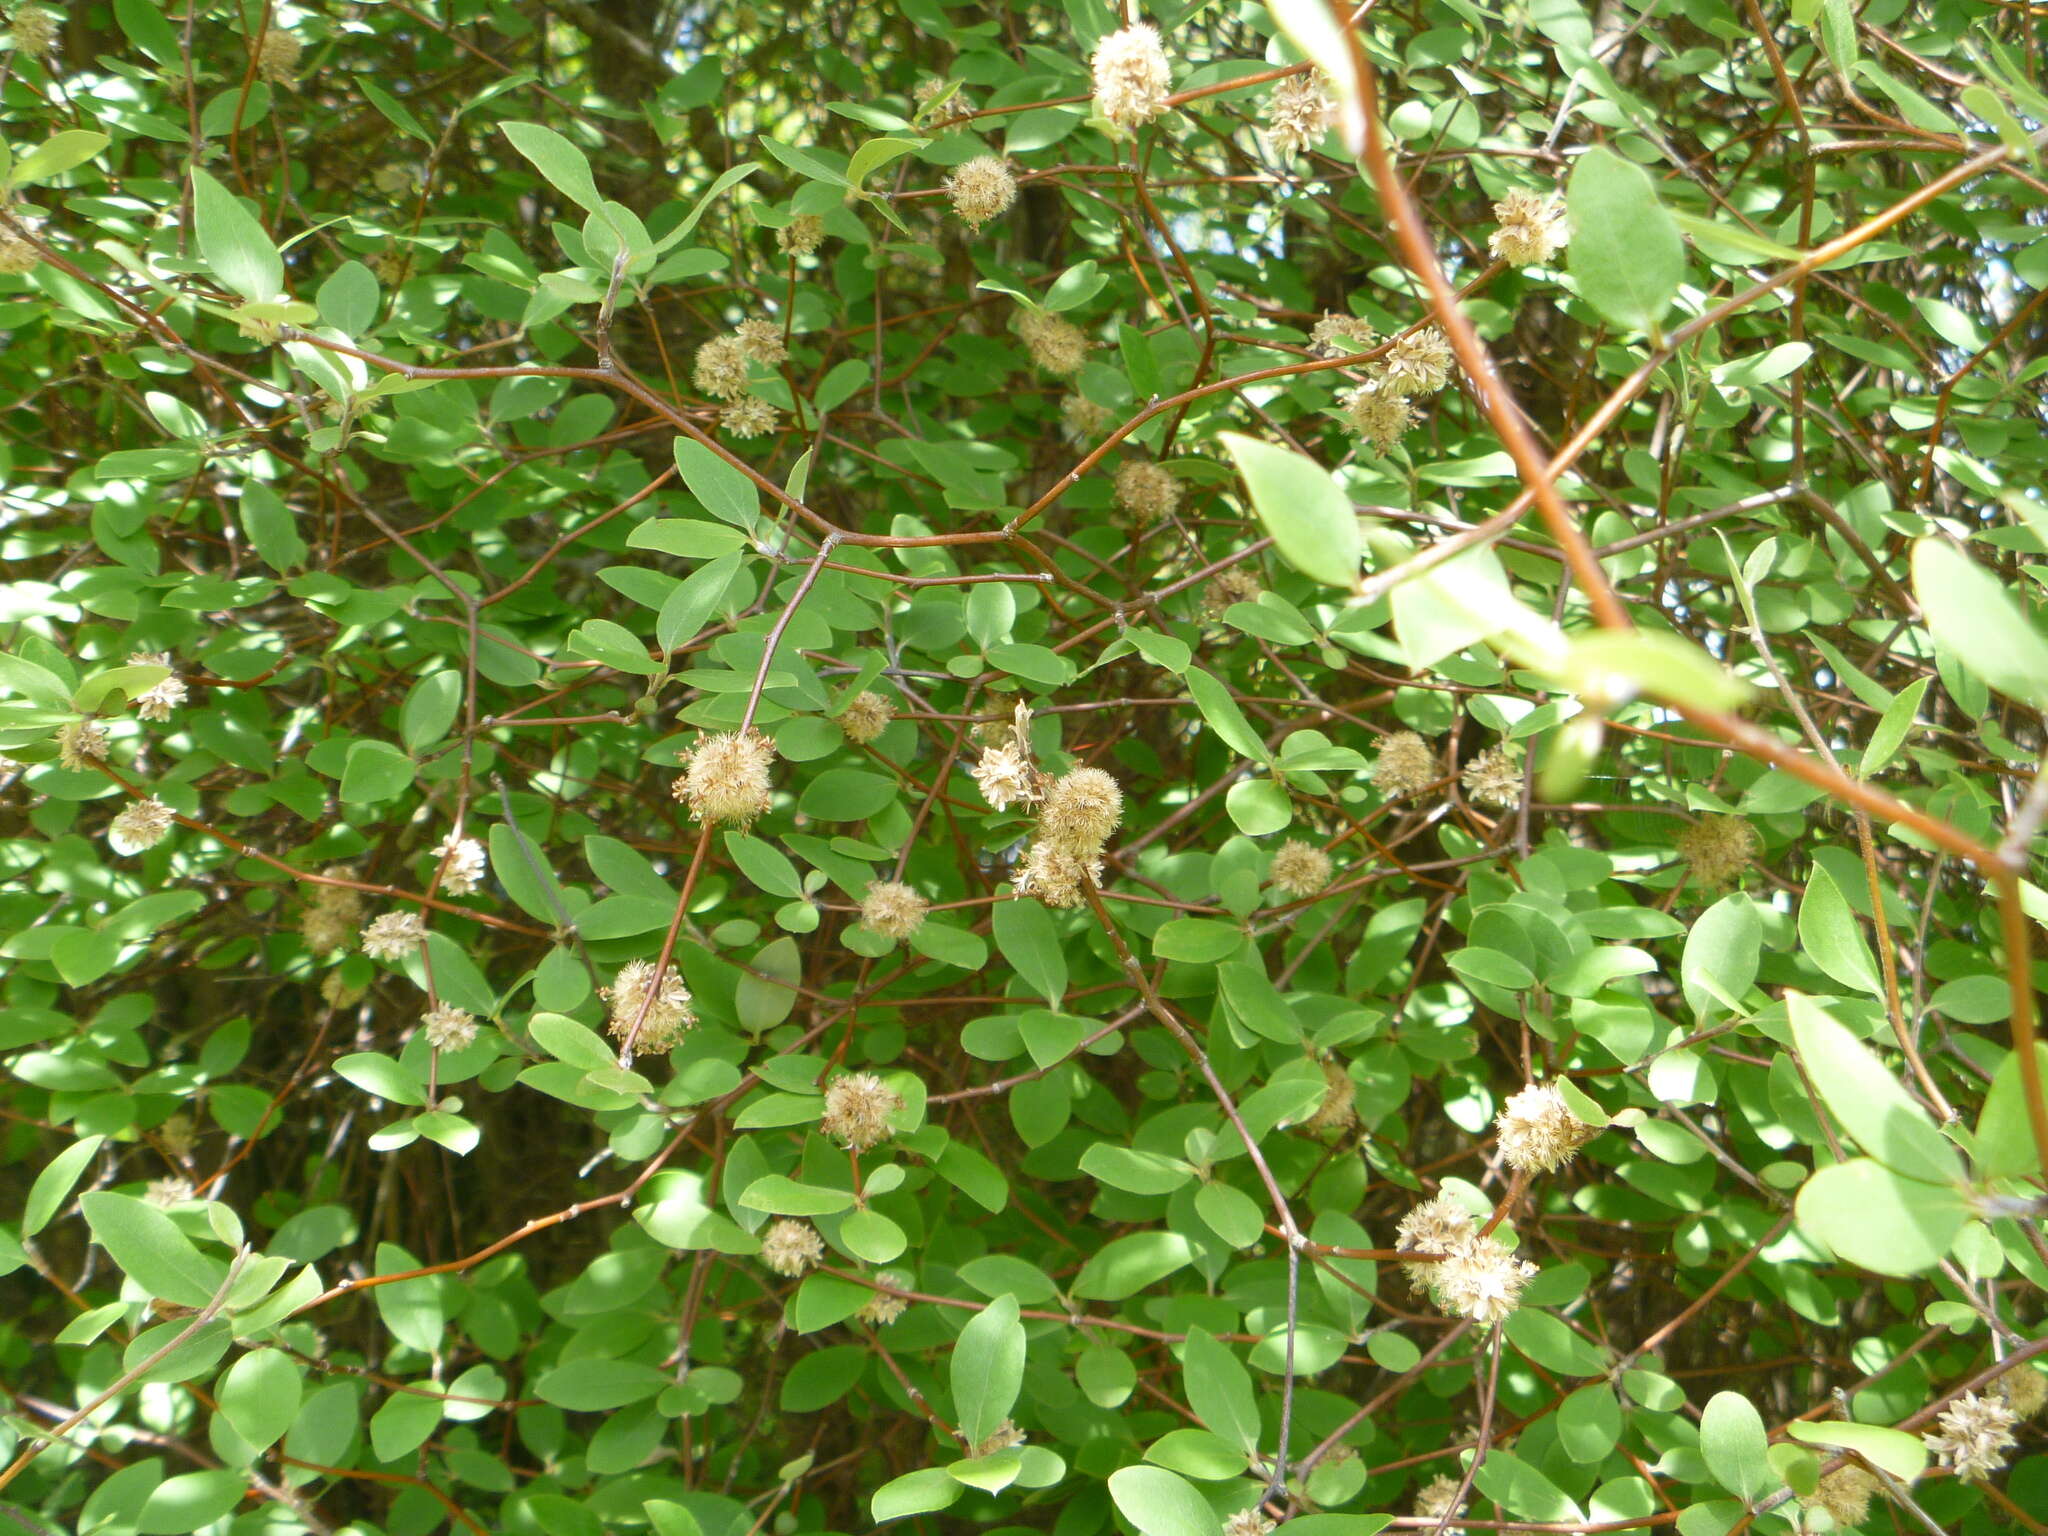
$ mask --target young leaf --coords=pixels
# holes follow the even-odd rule
[[[1727,1490],[1749,1503],[1778,1484],[1769,1464],[1767,1437],[1761,1416],[1749,1400],[1736,1392],[1724,1391],[1714,1395],[1703,1410],[1700,1426],[1700,1449],[1714,1478]]]
[[[1916,542],[1911,559],[1914,589],[1935,639],[1992,688],[2034,708],[2048,707],[2048,641],[2025,615],[2007,587],[1945,541],[1929,538]]]

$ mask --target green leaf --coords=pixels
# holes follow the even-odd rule
[[[1872,734],[1857,768],[1863,778],[1874,777],[1890,762],[1915,725],[1919,707],[1933,681],[1932,676],[1922,676],[1909,683],[1889,704]]]
[[[2008,588],[1947,542],[1928,537],[1914,544],[1912,563],[1914,589],[1934,638],[1969,670],[1999,692],[2037,709],[2048,707],[2048,643],[2019,606]]]
[[[2040,1154],[2032,1134],[2018,1052],[2009,1052],[1994,1073],[1977,1123],[1974,1160],[1978,1176],[1985,1179],[2031,1176],[2040,1169]],[[2035,1049],[2042,1080],[2048,1083],[2048,1045],[2037,1042]]]
[[[39,1172],[30,1189],[22,1217],[20,1235],[24,1238],[34,1237],[59,1213],[93,1157],[106,1138],[96,1134],[81,1138],[65,1149]]]
[[[714,517],[750,533],[759,517],[759,491],[752,480],[726,460],[693,438],[679,436],[674,440],[673,454],[679,471],[690,492]]]
[[[812,1217],[850,1210],[854,1204],[852,1192],[799,1183],[782,1175],[768,1175],[751,1182],[738,1199],[738,1204],[747,1209],[775,1215]]]
[[[925,1468],[897,1477],[876,1491],[871,1500],[871,1514],[877,1523],[943,1510],[956,1501],[966,1490],[965,1485],[940,1468]]]
[[[999,1296],[966,1324],[949,1357],[949,1377],[959,1429],[970,1446],[988,1438],[1007,1418],[1022,1388],[1026,1355],[1026,1337],[1015,1296]]]
[[[1567,267],[1582,297],[1608,321],[1623,328],[1656,333],[1685,276],[1685,255],[1681,236],[1645,170],[1601,145],[1578,157],[1567,183],[1566,199],[1571,228]]]
[[[1113,1472],[1108,1479],[1109,1491],[1117,1509],[1142,1536],[1222,1536],[1222,1520],[1199,1492],[1181,1476],[1160,1467],[1132,1466]]]
[[[241,1438],[260,1451],[278,1442],[292,1427],[300,1406],[303,1388],[303,1369],[278,1349],[264,1348],[245,1353],[222,1377],[217,1388],[218,1407]]]
[[[103,1191],[92,1191],[81,1196],[79,1201],[95,1240],[147,1295],[179,1305],[198,1308],[207,1305],[219,1290],[227,1273],[223,1262],[203,1255],[164,1211],[140,1199]]]
[[[1837,1421],[1811,1422],[1795,1419],[1786,1424],[1787,1435],[1803,1444],[1854,1451],[1901,1482],[1912,1484],[1926,1469],[1932,1457],[1923,1439],[1915,1434],[1885,1426]]]
[[[270,302],[285,295],[282,257],[265,229],[232,193],[205,171],[194,166],[191,171],[194,221],[200,252],[215,276],[227,287],[251,302]]]
[[[1214,964],[1235,955],[1245,944],[1244,931],[1232,924],[1210,919],[1175,919],[1163,925],[1153,936],[1153,949],[1159,958],[1193,964]]]
[[[1172,1231],[1145,1231],[1112,1240],[1085,1262],[1073,1283],[1073,1294],[1081,1299],[1122,1300],[1168,1276],[1191,1262],[1195,1254],[1186,1238]]]
[[[1281,830],[1291,824],[1294,816],[1292,803],[1285,789],[1272,779],[1241,779],[1225,793],[1226,810],[1235,826],[1247,836],[1265,836]]]
[[[1261,762],[1270,762],[1270,757],[1262,740],[1252,728],[1227,688],[1210,673],[1200,668],[1190,667],[1184,675],[1188,690],[1209,727],[1228,746],[1240,756]]]
[[[1760,964],[1763,926],[1752,900],[1739,892],[1721,899],[1699,916],[1687,937],[1681,961],[1682,987],[1688,1004],[1697,1016],[1704,1018],[1715,1005],[1730,1012],[1742,1012],[1742,999],[1756,980]]]
[[[1729,1390],[1714,1394],[1703,1411],[1700,1424],[1700,1447],[1709,1469],[1720,1485],[1746,1502],[1752,1502],[1779,1484],[1769,1462],[1767,1437],[1762,1417],[1746,1397]]]
[[[1029,899],[999,900],[992,909],[992,931],[998,950],[1024,981],[1045,997],[1048,1006],[1057,1009],[1067,987],[1067,962],[1053,917],[1040,903]]]
[[[388,1056],[377,1053],[359,1053],[345,1056],[336,1061],[334,1069],[338,1075],[376,1097],[398,1104],[417,1107],[425,1105],[424,1085],[414,1071]]]
[[[462,677],[458,672],[448,669],[422,676],[408,692],[400,717],[400,734],[407,753],[415,753],[436,743],[446,736],[460,712],[462,693]]]
[[[1902,1277],[1927,1273],[1939,1263],[1971,1214],[1963,1196],[1954,1189],[1905,1178],[1866,1157],[1818,1170],[1801,1188],[1794,1207],[1802,1232],[1846,1261],[1879,1274]]]
[[[603,200],[595,184],[587,158],[582,151],[559,133],[540,125],[519,121],[507,121],[497,125],[512,144],[554,188],[589,213],[602,214]]]
[[[670,1384],[671,1374],[637,1361],[603,1358],[582,1358],[559,1364],[541,1373],[534,1384],[534,1392],[545,1401],[570,1411],[585,1412],[609,1411],[651,1398]]]
[[[341,800],[348,805],[378,804],[394,799],[413,785],[416,767],[411,757],[397,747],[385,742],[365,739],[352,742],[347,753],[340,789]]]
[[[1195,1169],[1185,1161],[1160,1154],[1104,1142],[1093,1143],[1081,1156],[1077,1164],[1081,1171],[1110,1187],[1143,1196],[1165,1194],[1188,1184],[1195,1176]]]
[[[1874,1053],[1812,999],[1793,992],[1786,999],[1794,1039],[1809,1076],[1831,1113],[1859,1146],[1879,1163],[1909,1179],[1944,1185],[1962,1180],[1962,1157]]]
[[[1188,1403],[1203,1424],[1227,1441],[1233,1442],[1249,1455],[1257,1452],[1262,1428],[1251,1374],[1230,1348],[1199,1327],[1190,1328],[1182,1357],[1183,1382]]]
[[[1671,703],[1728,712],[1744,708],[1754,692],[1692,642],[1669,632],[1635,629],[1624,631],[1601,630],[1571,636],[1561,679],[1591,705],[1607,699],[1623,700],[1639,695]]]
[[[278,572],[287,573],[306,565],[310,550],[297,529],[295,516],[288,504],[266,483],[252,479],[244,481],[238,505],[238,516],[241,526],[260,558]]]
[[[1855,914],[1826,868],[1816,865],[1811,870],[1798,915],[1798,930],[1803,953],[1833,981],[1875,996],[1883,991],[1883,982]]]
[[[93,159],[111,142],[109,135],[93,131],[72,129],[59,132],[21,157],[6,177],[6,184],[21,187],[49,180]]]
[[[1329,472],[1302,454],[1240,434],[1225,432],[1218,435],[1242,475],[1254,510],[1281,555],[1293,568],[1323,584],[1349,589],[1358,584],[1363,547],[1355,509]]]

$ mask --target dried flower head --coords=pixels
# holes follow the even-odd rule
[[[1273,886],[1291,898],[1302,899],[1316,895],[1329,884],[1333,873],[1333,862],[1327,852],[1303,840],[1289,839],[1274,853],[1270,866],[1270,878]]]
[[[1140,22],[1103,38],[1091,58],[1096,113],[1126,131],[1155,119],[1167,107],[1170,90],[1170,68],[1156,28]]]
[[[1327,311],[1314,325],[1310,333],[1309,350],[1316,358],[1328,359],[1364,352],[1374,346],[1378,338],[1370,323],[1359,317]]]
[[[1356,1085],[1342,1062],[1330,1057],[1320,1063],[1326,1086],[1323,1097],[1312,1114],[1301,1123],[1303,1129],[1313,1134],[1332,1134],[1345,1132],[1357,1123],[1355,1103]]]
[[[312,888],[301,921],[301,933],[308,947],[316,953],[324,954],[347,946],[362,922],[364,903],[360,892],[346,886],[322,884]],[[345,866],[334,865],[321,872],[330,879],[353,879],[354,871]]]
[[[1034,802],[1041,798],[1041,776],[1037,771],[1026,752],[1013,743],[1005,743],[983,752],[971,772],[985,801],[996,811],[1006,810],[1013,804]]]
[[[273,85],[288,86],[295,84],[296,74],[303,52],[303,45],[297,36],[288,30],[273,27],[264,32],[255,54],[257,74]]]
[[[785,1217],[772,1222],[761,1237],[761,1259],[776,1274],[791,1277],[801,1276],[822,1261],[825,1251],[822,1239],[810,1223]]]
[[[396,912],[379,915],[361,930],[361,945],[365,954],[373,959],[403,960],[419,948],[425,936],[425,924],[420,914],[413,912]]]
[[[11,233],[0,231],[0,275],[24,275],[34,270],[41,260],[41,252],[29,241]]]
[[[1338,395],[1337,402],[1345,426],[1367,444],[1384,451],[1397,445],[1416,422],[1415,408],[1408,396],[1392,388],[1383,373],[1377,371],[1363,383]]]
[[[323,1001],[337,1011],[351,1008],[360,1003],[367,993],[367,986],[350,983],[344,971],[338,967],[328,971],[323,978],[320,990]]]
[[[440,861],[441,891],[449,895],[468,895],[480,889],[488,868],[488,858],[483,844],[475,838],[459,837],[452,829],[431,852]]]
[[[1223,1526],[1223,1536],[1268,1536],[1277,1528],[1275,1522],[1258,1508],[1236,1512],[1226,1520]]]
[[[2036,1416],[2048,1402],[2048,1377],[2026,1362],[2007,1369],[1991,1383],[1991,1391],[2005,1402],[2019,1419]]]
[[[1048,789],[1038,818],[1041,840],[1056,843],[1075,852],[1092,855],[1098,852],[1121,820],[1123,805],[1122,789],[1110,774],[1098,768],[1080,767],[1054,781]]]
[[[1432,394],[1441,390],[1449,380],[1455,359],[1447,339],[1440,328],[1429,324],[1398,339],[1389,350],[1383,365],[1386,387],[1395,393],[1413,396]]]
[[[972,1447],[971,1455],[977,1458],[991,1455],[998,1451],[1024,1443],[1025,1435],[1012,1419],[1006,1418],[989,1434]]]
[[[771,803],[769,770],[776,754],[772,742],[758,730],[750,729],[702,737],[688,756],[685,772],[673,782],[674,797],[688,804],[692,817],[701,823],[746,825],[768,809]]]
[[[1204,618],[1219,619],[1235,604],[1256,602],[1263,589],[1254,570],[1249,565],[1239,565],[1221,571],[1206,584],[1203,590],[1201,609]]]
[[[1016,329],[1026,348],[1033,365],[1047,373],[1064,376],[1078,372],[1086,361],[1089,344],[1084,333],[1071,323],[1050,312],[1032,309],[1024,311],[1017,320]]]
[[[144,720],[159,722],[168,720],[173,710],[185,702],[188,694],[187,685],[173,673],[137,696],[134,701],[137,714]],[[168,652],[138,652],[128,656],[128,664],[172,668],[172,658]]]
[[[1462,1512],[1463,1506],[1459,1499],[1460,1479],[1440,1474],[1418,1491],[1414,1507],[1414,1516],[1441,1522]],[[1441,1536],[1467,1536],[1462,1527],[1446,1526]]]
[[[1951,1467],[1962,1481],[1982,1481],[2005,1465],[2008,1451],[2018,1443],[2013,1431],[2018,1419],[2012,1408],[1999,1399],[1967,1392],[1945,1408],[1938,1418],[1936,1430],[1922,1437],[1924,1443],[1942,1465]]]
[[[1416,793],[1435,783],[1442,775],[1435,753],[1420,735],[1412,731],[1399,731],[1381,740],[1371,771],[1374,786],[1390,798]]]
[[[1314,66],[1276,82],[1266,103],[1266,133],[1276,153],[1284,157],[1301,155],[1321,144],[1334,121],[1335,105],[1326,90],[1326,78]]]
[[[738,341],[745,357],[771,367],[786,361],[788,355],[782,327],[771,319],[757,316],[742,320],[736,328],[734,338]]]
[[[107,758],[109,739],[105,726],[94,720],[80,720],[60,727],[57,737],[60,765],[66,769],[84,770]]]
[[[1131,459],[1120,465],[1114,480],[1116,504],[1128,513],[1138,525],[1143,526],[1172,515],[1177,509],[1181,494],[1181,483],[1167,468],[1151,460]]]
[[[663,971],[657,988],[655,963],[644,959],[627,962],[616,974],[613,983],[598,993],[609,1005],[608,1031],[623,1043],[632,1037],[636,1050],[658,1053],[671,1049],[696,1022],[691,993],[678,970],[673,965]]]
[[[1014,204],[1017,194],[1016,180],[1007,162],[997,155],[982,155],[964,162],[947,177],[944,184],[956,213],[969,227],[978,231],[984,224],[1006,212]]]
[[[154,847],[166,837],[174,821],[172,811],[159,800],[152,797],[131,802],[116,814],[109,826],[107,834],[109,844],[118,854],[133,855]]]
[[[1537,1272],[1537,1266],[1517,1259],[1499,1240],[1490,1235],[1472,1235],[1463,1240],[1439,1266],[1431,1279],[1433,1295],[1446,1312],[1488,1325],[1500,1323],[1517,1307],[1522,1289]]]
[[[909,885],[894,881],[874,881],[868,886],[861,905],[862,926],[883,937],[898,941],[907,939],[923,925],[929,906],[927,899]]]
[[[748,439],[774,431],[779,424],[780,412],[771,402],[757,395],[747,394],[720,414],[720,426],[734,438]]]
[[[181,1161],[189,1157],[196,1145],[196,1128],[191,1116],[181,1111],[166,1118],[157,1128],[158,1138],[167,1154]]]
[[[471,1013],[448,1004],[442,1004],[424,1013],[422,1020],[422,1030],[430,1045],[436,1050],[461,1050],[473,1043],[478,1033],[478,1022]]]
[[[1690,881],[1705,891],[1719,890],[1737,881],[1758,853],[1759,839],[1754,827],[1746,819],[1731,815],[1709,815],[1681,830],[1675,841],[1676,852],[1690,865]]]
[[[886,1117],[904,1107],[904,1100],[873,1073],[857,1072],[838,1075],[826,1086],[820,1130],[855,1153],[865,1151],[895,1134]]]
[[[29,57],[41,57],[47,54],[54,45],[57,35],[57,24],[49,14],[33,4],[21,4],[12,11],[10,33],[15,51]]]
[[[1867,1518],[1873,1497],[1881,1492],[1883,1485],[1878,1478],[1860,1466],[1848,1464],[1822,1477],[1814,1493],[1801,1497],[1802,1504],[1823,1509],[1831,1516],[1836,1526],[1845,1529],[1856,1527]]]
[[[825,232],[821,216],[812,214],[799,214],[776,232],[776,243],[780,252],[796,257],[808,256],[816,252],[822,243]]]
[[[696,351],[693,363],[693,380],[699,392],[719,399],[736,400],[748,392],[747,352],[744,343],[736,336],[720,336],[704,343]]]
[[[1599,1132],[1573,1114],[1555,1083],[1532,1083],[1508,1098],[1495,1123],[1502,1155],[1512,1169],[1532,1173],[1549,1173],[1569,1162],[1581,1146]]]
[[[1477,1233],[1471,1214],[1447,1191],[1414,1208],[1400,1222],[1396,1231],[1396,1248],[1405,1252],[1448,1255]],[[1403,1259],[1402,1267],[1416,1290],[1428,1292],[1433,1288],[1439,1263]]]
[[[874,1327],[883,1327],[891,1325],[901,1317],[907,1309],[909,1303],[902,1297],[877,1291],[865,1302],[856,1315],[860,1321]]]
[[[851,700],[836,718],[843,737],[858,746],[873,741],[883,732],[894,718],[895,706],[887,697],[864,689]]]
[[[1520,746],[1508,743],[1487,748],[1469,762],[1461,773],[1461,782],[1468,797],[1479,804],[1502,808],[1514,807],[1521,800],[1523,783]]]
[[[146,1187],[145,1198],[149,1204],[162,1208],[168,1208],[193,1199],[195,1195],[194,1186],[190,1179],[180,1176],[169,1176],[150,1181]]]
[[[1021,896],[1029,896],[1052,908],[1068,908],[1081,905],[1089,888],[1100,888],[1103,871],[1101,859],[1059,844],[1040,840],[1031,845],[1013,878],[1015,890]]]
[[[1489,238],[1489,250],[1497,258],[1513,266],[1525,266],[1548,261],[1569,239],[1564,209],[1555,198],[1515,189],[1493,205],[1493,212],[1499,226]]]
[[[1097,403],[1078,393],[1071,393],[1062,398],[1061,413],[1063,430],[1071,438],[1080,442],[1090,441],[1105,432],[1114,419],[1114,413],[1108,408]]]

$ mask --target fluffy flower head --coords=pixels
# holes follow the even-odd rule
[[[720,422],[725,431],[735,438],[748,439],[773,431],[779,423],[780,413],[772,403],[758,395],[746,394],[736,403],[728,407],[721,413]]]
[[[135,697],[136,712],[144,720],[159,722],[168,720],[173,710],[185,702],[188,692],[186,684],[173,673]],[[127,658],[130,665],[171,667],[172,659],[168,652],[134,652]]]
[[[843,736],[855,745],[865,744],[877,738],[894,718],[895,707],[887,697],[865,689],[854,697],[836,718]]]
[[[480,888],[488,867],[488,858],[482,843],[477,839],[458,836],[451,830],[434,849],[433,854],[441,861],[441,890],[448,895],[471,895]]]
[[[893,940],[906,940],[923,925],[929,906],[928,900],[912,887],[896,881],[874,881],[868,886],[861,905],[862,926],[883,937]]]
[[[1312,327],[1308,349],[1315,357],[1327,359],[1368,351],[1378,339],[1370,323],[1359,317],[1327,311]]]
[[[1730,815],[1709,815],[1682,830],[1676,838],[1676,852],[1689,863],[1692,882],[1704,890],[1719,890],[1737,881],[1758,852],[1759,840],[1753,825],[1741,817]]]
[[[420,947],[425,935],[425,925],[422,916],[415,912],[395,912],[380,915],[361,930],[361,945],[365,954],[373,959],[402,960]]]
[[[1489,249],[1496,258],[1517,267],[1546,262],[1567,242],[1568,232],[1563,207],[1553,198],[1521,190],[1511,191],[1492,208],[1499,226],[1489,238]]]
[[[1119,467],[1114,480],[1116,504],[1130,514],[1136,523],[1143,526],[1172,515],[1177,508],[1181,497],[1181,485],[1178,479],[1162,465],[1147,459],[1130,459]]]
[[[1333,863],[1328,853],[1310,843],[1297,839],[1289,839],[1273,856],[1270,867],[1270,878],[1274,887],[1295,900],[1310,897],[1322,891],[1330,882],[1333,872]]]
[[[776,753],[772,742],[760,732],[751,729],[702,737],[688,757],[686,771],[673,782],[674,797],[688,805],[693,819],[705,823],[747,825],[770,807],[769,769]]]
[[[57,24],[49,14],[33,4],[21,4],[12,11],[10,31],[15,49],[27,57],[40,57],[48,53],[54,44],[57,34]]]
[[[636,1050],[658,1053],[671,1049],[696,1022],[691,993],[679,972],[672,965],[662,973],[657,987],[655,963],[642,959],[629,962],[618,971],[611,986],[600,989],[600,996],[609,1003],[609,1032],[622,1042],[633,1037]],[[640,1022],[637,1037],[633,1033],[636,1021]]]
[[[1017,191],[1015,178],[1007,162],[999,156],[982,154],[958,166],[944,181],[955,212],[969,227],[978,231],[983,225],[1007,211],[1015,202]]]
[[[1519,746],[1505,744],[1487,748],[1470,761],[1462,772],[1461,781],[1467,795],[1477,803],[1504,809],[1518,805],[1522,795],[1522,777]]]
[[[1570,1161],[1580,1146],[1598,1132],[1572,1113],[1556,1084],[1531,1084],[1510,1097],[1496,1119],[1500,1149],[1510,1168],[1529,1173],[1548,1173]]]
[[[0,275],[24,275],[34,270],[41,260],[41,255],[35,245],[20,237],[11,233],[0,231]]]
[[[748,381],[748,356],[745,344],[738,336],[720,336],[702,344],[695,353],[693,363],[693,382],[700,392],[718,399],[735,400],[747,393]]]
[[[790,1277],[801,1276],[822,1261],[825,1251],[822,1239],[808,1222],[785,1218],[772,1222],[761,1237],[761,1259],[775,1273]]]
[[[1105,431],[1113,418],[1111,410],[1078,393],[1071,393],[1062,398],[1061,411],[1063,429],[1070,438],[1080,442],[1090,441]]]
[[[1825,1509],[1838,1528],[1848,1529],[1861,1525],[1868,1515],[1872,1498],[1883,1490],[1880,1480],[1860,1466],[1848,1464],[1821,1478],[1814,1493],[1801,1499],[1804,1505]]]
[[[1414,1509],[1415,1516],[1440,1522],[1447,1516],[1455,1516],[1462,1508],[1458,1498],[1460,1479],[1446,1475],[1439,1475],[1417,1492]],[[1450,1526],[1444,1529],[1443,1536],[1467,1536],[1462,1527]]]
[[[274,26],[265,32],[256,51],[256,72],[271,84],[289,86],[295,83],[296,72],[303,53],[303,45],[294,33]]]
[[[347,886],[321,884],[312,888],[301,921],[301,933],[308,947],[316,953],[324,954],[345,947],[362,923],[364,904],[361,893]],[[353,878],[355,872],[344,866],[335,865],[321,872],[330,879]]]
[[[1382,372],[1363,383],[1338,395],[1337,403],[1346,427],[1363,441],[1382,451],[1394,447],[1415,424],[1416,414],[1409,396],[1392,387]]]
[[[1097,853],[1120,822],[1124,803],[1121,788],[1110,774],[1100,769],[1082,766],[1055,780],[1047,791],[1039,819],[1040,837],[1078,852]]]
[[[170,809],[160,801],[152,797],[128,803],[112,820],[107,835],[109,844],[118,854],[131,855],[147,850],[162,842],[173,824],[173,815]]]
[[[822,243],[825,233],[821,216],[812,214],[802,214],[795,217],[776,232],[776,244],[782,253],[798,257],[812,255]]]
[[[1019,896],[1029,896],[1052,908],[1068,908],[1081,905],[1089,888],[1100,888],[1103,870],[1100,858],[1075,851],[1068,846],[1039,839],[1032,844],[1014,876],[1014,886]]]
[[[1435,754],[1424,739],[1414,731],[1400,731],[1387,736],[1381,743],[1371,770],[1374,786],[1390,798],[1415,793],[1434,783],[1441,775]]]
[[[2013,1430],[2018,1420],[2012,1408],[1998,1398],[1966,1393],[1949,1405],[1937,1418],[1935,1430],[1923,1436],[1923,1441],[1941,1464],[1950,1467],[1962,1481],[1983,1481],[2006,1464],[2007,1454],[2017,1443]]]
[[[746,357],[769,366],[774,366],[786,360],[788,355],[781,328],[771,319],[756,316],[744,320],[737,326],[734,336]]]
[[[1440,328],[1430,324],[1398,339],[1389,350],[1384,365],[1386,387],[1396,393],[1415,396],[1437,393],[1449,380],[1455,359],[1447,339]]]
[[[1495,1237],[1473,1235],[1463,1240],[1437,1268],[1438,1273],[1432,1277],[1433,1294],[1445,1311],[1489,1325],[1503,1321],[1518,1305],[1521,1291],[1537,1272],[1535,1265],[1519,1260]]]
[[[1004,811],[1014,804],[1033,802],[1040,798],[1039,775],[1027,754],[1014,743],[1006,743],[983,751],[971,773],[985,801],[995,810]]]
[[[855,1152],[865,1151],[895,1134],[886,1117],[904,1106],[902,1098],[873,1073],[858,1072],[839,1075],[826,1086],[820,1131]]]
[[[89,768],[93,763],[105,760],[108,752],[109,738],[104,726],[93,720],[80,720],[60,727],[57,738],[60,765],[74,771]]]
[[[1140,22],[1103,38],[1091,58],[1096,113],[1126,131],[1153,120],[1166,108],[1170,91],[1170,68],[1156,28]]]
[[[2022,1363],[2005,1371],[1991,1383],[1991,1390],[2022,1419],[2036,1416],[2048,1402],[2048,1377],[2028,1363]]]
[[[1355,1104],[1356,1086],[1342,1062],[1333,1058],[1321,1062],[1321,1068],[1326,1085],[1323,1097],[1314,1112],[1301,1125],[1311,1133],[1341,1133],[1357,1123]]]
[[[437,1050],[461,1050],[474,1042],[478,1032],[478,1022],[471,1013],[448,1004],[442,1004],[424,1013],[422,1021],[422,1030],[430,1045]]]
[[[1302,73],[1286,77],[1275,84],[1266,104],[1266,131],[1276,153],[1286,157],[1300,155],[1322,143],[1334,119],[1335,105],[1326,92],[1325,79],[1320,71],[1312,67]]]
[[[1016,328],[1034,366],[1047,373],[1064,376],[1078,372],[1087,360],[1088,339],[1076,326],[1057,315],[1042,310],[1026,310],[1019,317]]]

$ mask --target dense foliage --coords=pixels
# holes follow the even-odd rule
[[[2033,1043],[2048,811],[2048,503],[2042,500],[2048,101],[2039,6],[1998,0],[1416,0],[1339,12],[1320,0],[742,6],[639,0],[44,0],[12,6],[0,66],[0,1169],[0,1510],[29,1532],[702,1533],[1008,1529],[1216,1536],[1427,1530],[2043,1531],[2048,1508],[2044,1050]]]

